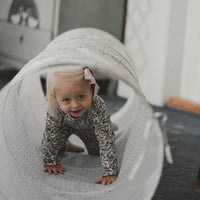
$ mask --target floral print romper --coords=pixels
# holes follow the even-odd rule
[[[65,150],[66,146],[66,142],[70,135],[74,134],[78,136],[84,143],[87,149],[89,154],[101,156],[101,163],[103,167],[104,171],[103,176],[117,175],[117,154],[115,146],[115,136],[111,125],[110,116],[108,112],[104,102],[97,94],[95,98],[92,102],[91,109],[87,110],[81,117],[75,118],[71,117],[70,115],[65,113],[58,107],[56,117],[52,117],[49,113],[47,113],[46,124],[46,128],[44,132],[44,136],[42,142],[42,150],[43,156],[44,166],[53,165],[60,165],[61,163],[59,156],[60,152]]]

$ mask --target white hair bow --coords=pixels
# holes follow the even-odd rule
[[[93,90],[94,94],[93,93],[94,99],[97,94],[99,89],[99,88],[98,84],[97,84],[93,74],[91,70],[87,67],[86,67],[82,70],[84,70],[84,77],[86,81],[87,79],[90,83],[90,85],[94,85],[94,92]]]
[[[90,70],[87,68],[85,68],[84,71],[84,78],[89,81],[90,81],[91,84],[96,84],[95,78],[94,77]]]

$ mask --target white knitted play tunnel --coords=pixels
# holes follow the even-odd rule
[[[94,29],[83,28],[77,29],[64,33],[51,42],[44,51],[24,66],[23,68],[9,84],[1,90],[0,95],[0,158],[1,162],[0,169],[0,200],[95,200],[102,199],[106,200],[110,199],[121,200],[142,200],[151,199],[156,189],[161,174],[163,158],[163,142],[162,135],[157,122],[154,118],[152,110],[145,100],[138,83],[133,64],[122,44],[112,36],[102,31]],[[45,124],[46,110],[46,103],[40,80],[40,77],[45,75],[48,71],[63,68],[67,69],[72,67],[77,68],[81,66],[89,66],[95,71],[123,81],[131,87],[133,91],[126,103],[119,111],[112,116],[112,120],[120,126],[119,131],[115,134],[117,135],[116,144],[120,169],[118,179],[112,184],[108,186],[97,185],[93,182],[102,176],[102,172],[99,157],[83,154],[65,153],[62,158],[63,164],[67,171],[64,175],[49,175],[43,172],[43,166],[40,149],[40,145]]]

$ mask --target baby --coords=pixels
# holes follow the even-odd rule
[[[115,136],[110,119],[110,115],[107,110],[103,100],[97,94],[99,88],[94,78],[93,73],[88,67],[84,67],[83,69],[73,70],[62,72],[58,72],[50,73],[47,79],[47,87],[48,109],[46,121],[46,126],[42,143],[42,147],[44,165],[45,167],[44,172],[53,173],[57,175],[59,173],[63,174],[66,170],[61,166],[61,162],[59,157],[59,153],[66,150],[71,151],[80,152],[84,150],[70,143],[68,139],[70,135],[75,134],[84,142],[89,154],[93,155],[97,155],[101,157],[101,163],[104,170],[102,178],[101,178],[94,183],[100,183],[104,185],[108,185],[115,181],[117,177],[117,173],[118,169],[117,164],[117,155],[115,145]]]

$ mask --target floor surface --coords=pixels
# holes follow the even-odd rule
[[[170,165],[165,161],[163,165],[163,171],[158,188],[152,200],[200,200],[200,183],[197,179],[197,175],[200,163],[200,159],[199,155],[200,149],[200,115],[198,115],[178,110],[167,107],[160,108],[154,107],[154,111],[160,111],[168,113],[168,120],[166,126],[168,137],[169,143],[171,147],[174,161],[174,164]]]

